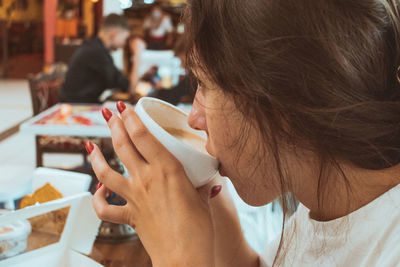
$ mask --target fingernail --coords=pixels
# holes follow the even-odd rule
[[[210,197],[211,198],[213,198],[219,194],[222,188],[222,186],[220,185],[215,185],[217,186],[213,186],[211,190]]]
[[[96,188],[96,192],[103,184],[101,182],[99,182]]]
[[[108,122],[109,120],[112,116],[112,114],[110,110],[106,108],[103,108],[102,110],[102,114],[105,120]]]
[[[88,141],[87,143],[86,141],[85,147],[87,151],[88,154],[90,155],[92,152],[94,148],[94,144],[93,146],[92,142]]]
[[[126,109],[126,105],[123,103],[125,102],[119,101],[117,103],[117,108],[120,113],[121,113]]]

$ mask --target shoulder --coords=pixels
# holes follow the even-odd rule
[[[368,256],[365,260],[368,263],[374,263],[374,266],[398,266],[400,262],[400,216],[389,216],[382,219],[382,229],[375,228],[374,231],[381,232],[373,239],[369,239],[365,244],[370,252]]]
[[[395,264],[399,264],[400,260],[400,191],[400,184],[390,191],[387,195],[386,208],[384,205],[380,205],[379,209],[384,211],[382,213],[378,213],[376,217],[376,224],[377,229],[375,231],[379,233],[378,240],[372,243],[375,244],[373,250],[379,253],[379,266],[394,266]]]
[[[92,39],[86,40],[79,49],[80,52],[86,54],[103,54],[107,51],[105,49],[100,42],[100,41],[94,38]]]
[[[74,55],[75,61],[82,62],[87,61],[85,62],[92,61],[103,61],[108,59],[107,51],[99,44],[91,40],[85,42],[77,51]]]
[[[172,24],[172,20],[170,16],[171,15],[165,14],[167,15],[164,15],[162,19],[162,23],[167,24]]]
[[[170,21],[172,21],[171,16],[168,14],[164,14],[163,16],[163,20]]]

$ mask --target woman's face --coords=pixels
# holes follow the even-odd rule
[[[189,117],[189,125],[193,128],[205,131],[208,137],[206,148],[209,153],[220,161],[220,170],[221,174],[230,178],[239,194],[245,202],[253,206],[263,205],[270,202],[279,195],[279,189],[276,177],[276,171],[270,171],[276,168],[267,162],[274,162],[264,152],[259,132],[256,127],[252,127],[249,119],[244,117],[241,112],[237,109],[232,96],[225,95],[221,89],[206,89],[206,85],[198,87],[192,110]]]
[[[111,45],[110,49],[113,51],[124,48],[125,45],[130,34],[130,32],[126,30],[117,28],[113,29],[110,35]]]
[[[152,10],[152,16],[155,18],[160,18],[162,15],[162,11],[160,7],[154,7]]]

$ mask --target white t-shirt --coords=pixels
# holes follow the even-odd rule
[[[145,19],[143,27],[150,30],[150,35],[153,37],[162,37],[169,33],[173,31],[173,25],[171,19],[168,15],[163,15],[161,23],[151,17]]]
[[[297,211],[289,221],[284,240],[292,236],[291,242],[286,244],[279,254],[284,256],[284,261],[276,266],[352,266],[376,266],[380,267],[391,266],[400,266],[400,186],[399,184],[372,202],[344,217],[326,222],[319,222],[309,218],[309,210],[301,204]],[[266,251],[261,256],[261,267],[271,267],[279,244],[280,237],[268,246]]]

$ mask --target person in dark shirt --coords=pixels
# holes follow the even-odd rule
[[[70,61],[64,84],[61,90],[61,101],[72,103],[98,103],[100,95],[107,89],[118,89],[131,92],[131,81],[121,73],[114,64],[110,52],[124,47],[129,36],[130,32],[128,21],[122,16],[115,14],[111,14],[103,19],[99,32],[97,37],[85,41],[79,49],[75,52]]]

